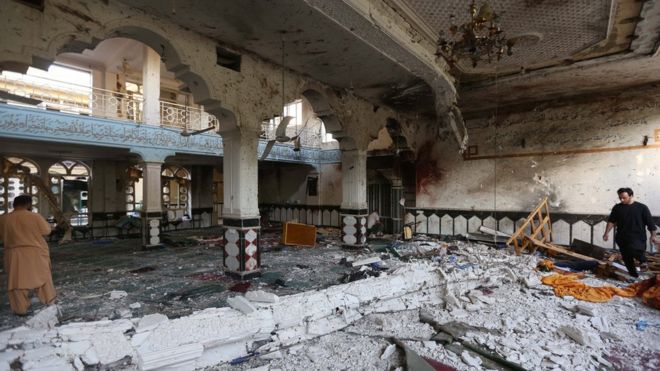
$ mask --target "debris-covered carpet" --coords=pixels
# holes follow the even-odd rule
[[[339,248],[337,230],[321,230],[316,248],[283,247],[276,232],[263,233],[263,276],[243,283],[223,275],[221,247],[214,243],[214,231],[172,234],[166,248],[141,252],[138,241],[126,240],[79,243],[52,249],[53,269],[61,313],[35,310],[36,315],[21,318],[11,315],[3,294],[2,325],[6,331],[0,333],[0,368],[44,369],[83,369],[87,368],[152,369],[168,366],[172,369],[245,370],[355,369],[388,370],[396,368],[450,370],[506,369],[619,370],[660,370],[660,312],[643,303],[640,298],[615,296],[609,301],[594,303],[555,295],[553,288],[540,282],[548,274],[535,269],[541,256],[515,256],[511,250],[460,241],[441,242],[428,237],[411,242],[373,240],[372,250],[349,251]],[[588,285],[626,287],[627,283],[587,275],[582,281]]]

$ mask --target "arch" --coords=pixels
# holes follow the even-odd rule
[[[28,194],[33,196],[33,210],[37,211],[39,199],[38,196],[39,190],[37,186],[33,185],[32,179],[40,174],[40,170],[37,164],[33,161],[23,157],[15,156],[2,156],[2,166],[0,176],[0,215],[13,210],[12,204],[15,197],[22,194]]]
[[[87,165],[79,161],[71,160],[61,160],[51,165],[48,169],[49,189],[46,191],[52,193],[53,198],[57,201],[59,209],[65,215],[70,214],[70,221],[73,226],[83,226],[89,224],[89,208],[88,201],[91,200],[89,183],[91,178],[91,170]],[[58,218],[57,211],[51,210],[51,216]]]
[[[169,222],[183,221],[190,218],[191,208],[191,173],[183,167],[170,164],[162,166],[161,177],[161,201],[163,210],[166,212],[166,217]]]
[[[327,132],[332,134],[336,138],[342,137],[343,127],[340,121],[330,106],[326,96],[314,89],[306,88],[301,94],[310,104],[317,117],[323,121],[326,131]]]
[[[149,23],[138,18],[128,17],[102,24],[96,31],[87,29],[78,32],[70,31],[51,36],[44,50],[33,50],[31,55],[24,55],[22,60],[12,59],[4,60],[0,59],[0,71],[4,69],[21,73],[25,73],[30,66],[46,70],[54,61],[57,55],[64,53],[81,53],[86,49],[94,49],[101,41],[112,38],[121,37],[132,39],[147,45],[159,54],[168,71],[173,72],[176,78],[188,86],[196,103],[204,106],[205,111],[218,117],[220,124],[225,126],[224,130],[231,130],[237,126],[234,114],[226,107],[222,107],[221,99],[215,96],[203,72],[196,70],[192,63],[192,57],[187,56],[191,61],[184,59],[180,51],[184,47],[175,44],[175,40],[182,40],[186,38],[168,37],[163,30],[149,27]],[[214,45],[209,41],[208,46]]]

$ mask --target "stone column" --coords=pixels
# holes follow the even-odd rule
[[[143,121],[148,124],[159,125],[161,124],[160,115],[160,57],[155,51],[145,45],[143,54],[144,56],[142,81],[143,89]]]
[[[141,213],[142,219],[143,248],[150,248],[160,245],[160,225],[162,217],[161,183],[162,161],[146,161],[142,163],[143,173],[143,209]]]
[[[390,202],[391,204],[392,230],[393,228],[392,233],[397,234],[402,232],[402,228],[403,224],[402,220],[403,216],[404,208],[399,202],[404,196],[404,191],[401,178],[396,178],[392,179],[391,196]]]
[[[368,205],[367,198],[367,168],[366,164],[367,156],[366,150],[354,149],[349,150],[342,150],[342,200],[340,212],[342,233],[342,245],[347,248],[359,248],[366,245]]]
[[[224,191],[223,218],[225,247],[224,248],[224,267],[230,274],[243,278],[260,274],[260,222],[258,204],[258,160],[257,155],[258,133],[249,131],[241,132],[236,129],[232,131],[222,133],[224,150],[223,165]]]

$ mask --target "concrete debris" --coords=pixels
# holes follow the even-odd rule
[[[139,320],[136,329],[137,333],[148,331],[153,329],[160,324],[168,321],[168,317],[162,314],[156,313],[154,314],[146,315]]]
[[[480,367],[482,363],[482,361],[479,357],[473,356],[467,351],[463,351],[461,354],[461,359],[468,365],[472,367]]]
[[[128,293],[124,291],[120,290],[114,290],[109,293],[111,301],[112,300],[118,300],[124,298],[128,296]]]
[[[589,339],[583,332],[583,331],[575,327],[566,325],[559,326],[559,331],[567,336],[576,342],[582,345],[589,345]]]
[[[492,369],[504,364],[519,366],[525,369],[643,369],[656,367],[649,358],[660,354],[660,344],[653,341],[660,330],[652,327],[637,332],[634,325],[641,319],[654,318],[654,312],[630,299],[618,298],[606,303],[591,304],[553,296],[550,288],[539,284],[539,274],[534,271],[536,256],[513,256],[510,251],[490,249],[482,245],[457,242],[452,249],[441,247],[438,259],[401,263],[396,259],[388,260],[389,271],[377,277],[367,275],[354,282],[282,296],[262,290],[252,290],[228,300],[230,307],[205,309],[173,319],[161,314],[152,314],[139,318],[65,324],[57,327],[51,315],[40,312],[24,326],[0,333],[0,370],[7,369],[12,362],[21,362],[24,370],[35,369],[81,370],[86,369],[151,369],[187,370],[231,366],[228,362],[240,362],[240,369],[397,369],[409,362],[420,365],[433,359],[457,369]],[[406,358],[396,356],[396,345],[390,343],[393,336],[406,350]],[[645,343],[646,358],[630,352]],[[127,308],[141,309],[134,303]]]
[[[381,360],[388,359],[396,350],[396,346],[395,344],[391,344],[387,346],[383,352],[380,357]]]
[[[351,262],[353,267],[359,266],[372,264],[381,262],[381,261],[380,257],[376,256],[372,257],[368,257],[370,258],[361,259],[356,261]]]
[[[254,312],[258,309],[252,304],[244,297],[240,296],[235,296],[227,299],[227,303],[233,308],[245,314],[249,314]]]
[[[137,309],[141,308],[141,304],[138,302],[136,302],[131,304],[130,303],[129,308],[133,309]]]
[[[279,301],[279,297],[275,294],[266,292],[262,290],[255,291],[249,291],[245,294],[245,298],[252,302],[271,303],[276,303]]]
[[[27,327],[34,329],[38,329],[47,330],[52,329],[59,323],[58,316],[58,307],[55,305],[50,305],[37,313],[25,323]]]

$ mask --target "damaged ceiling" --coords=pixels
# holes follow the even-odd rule
[[[660,68],[656,54],[660,16],[660,5],[653,1],[621,0],[568,1],[564,0],[491,0],[490,5],[500,15],[502,28],[508,37],[516,40],[513,56],[504,58],[497,64],[480,64],[475,68],[465,63],[453,65],[452,73],[458,80],[459,104],[466,114],[477,115],[499,106],[533,104],[543,101],[653,84],[660,80]],[[164,3],[152,0],[136,0],[124,4],[163,18],[237,49],[251,52],[278,64],[282,64],[282,40],[285,48],[284,66],[337,88],[350,90],[376,104],[384,104],[400,110],[425,114],[434,114],[432,89],[422,80],[418,69],[403,57],[379,50],[355,33],[355,25],[341,19],[355,18],[347,4],[335,5],[333,18],[319,10],[314,1],[289,0],[225,2],[202,0]],[[449,29],[451,14],[459,24],[468,19],[468,3],[463,0],[444,1],[426,0],[387,0],[388,4],[427,39],[435,41],[439,31]],[[371,20],[365,18],[363,27],[379,27]]]

